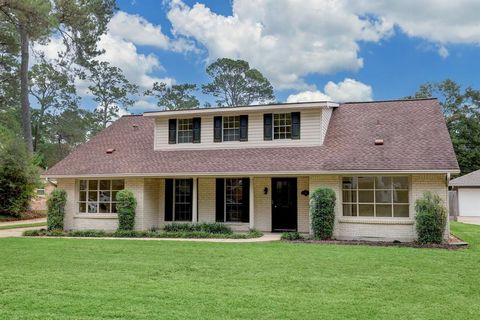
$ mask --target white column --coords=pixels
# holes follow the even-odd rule
[[[198,220],[198,200],[197,183],[197,179],[195,176],[193,179],[193,186],[192,191],[193,195],[192,200],[192,223],[196,223]]]
[[[249,190],[249,228],[252,229],[254,228],[254,207],[255,209],[254,202],[255,198],[254,197],[254,177],[250,177]]]

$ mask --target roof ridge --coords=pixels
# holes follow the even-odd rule
[[[375,103],[394,102],[402,102],[419,101],[434,100],[438,100],[438,98],[434,97],[430,97],[428,98],[413,98],[399,99],[383,100],[363,101],[356,101],[358,102],[353,101],[349,102],[344,102],[340,104],[360,104]]]

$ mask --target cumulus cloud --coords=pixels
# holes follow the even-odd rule
[[[358,101],[372,101],[372,87],[354,79],[347,78],[337,84],[331,81],[326,84],[323,92],[316,90],[311,92],[310,90],[287,96],[287,102],[297,102],[320,101],[333,101],[337,102]]]

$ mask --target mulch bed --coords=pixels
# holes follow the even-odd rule
[[[0,216],[0,222],[8,222],[17,221],[28,220],[33,219],[42,218],[46,217],[46,213],[33,211],[26,211],[28,212],[24,212],[21,217],[5,216]]]
[[[452,250],[456,250],[463,249],[467,248],[468,244],[460,239],[452,235],[451,234],[448,243],[438,244],[423,244],[415,242],[395,242],[375,241],[349,240],[315,240],[311,239],[293,240],[288,242],[297,243],[320,244],[354,245],[365,245],[369,246],[390,247],[401,247],[424,248],[432,248]]]

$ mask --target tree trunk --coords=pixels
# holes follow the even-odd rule
[[[29,49],[29,39],[26,28],[23,24],[19,24],[19,29],[21,44],[21,57],[20,78],[21,86],[20,91],[21,101],[22,119],[23,135],[29,151],[31,154],[33,151],[32,131],[31,124],[31,118],[29,101],[28,80]]]

